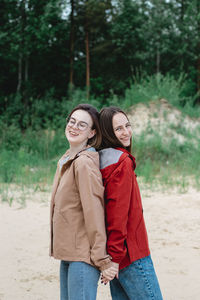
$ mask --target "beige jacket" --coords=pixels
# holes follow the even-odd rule
[[[89,151],[86,149],[67,161],[60,170],[59,163],[58,165],[54,180],[51,203],[51,236],[50,255],[57,259],[68,261],[82,261],[97,267],[101,270],[108,268],[111,264],[110,258],[106,251],[106,236],[104,218],[104,191],[101,174],[99,170],[99,156],[97,152]],[[69,155],[67,151],[63,157]]]

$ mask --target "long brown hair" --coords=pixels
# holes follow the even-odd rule
[[[131,148],[132,140],[129,147],[124,147],[122,143],[118,140],[114,132],[113,128],[112,119],[113,121],[113,116],[118,113],[122,113],[126,116],[127,120],[129,120],[125,112],[118,107],[112,106],[104,108],[100,111],[100,119],[99,119],[102,136],[102,141],[100,149],[108,148],[111,148],[109,147],[115,148],[119,147],[124,148],[130,152],[131,152]]]
[[[83,110],[87,112],[88,112],[92,119],[93,123],[93,125],[91,129],[94,130],[95,128],[96,132],[96,133],[92,138],[88,139],[88,143],[86,143],[92,147],[97,148],[101,145],[102,138],[101,129],[100,131],[99,117],[99,113],[96,108],[89,104],[79,104],[72,110],[68,117],[69,119],[73,113],[74,112],[77,110]]]

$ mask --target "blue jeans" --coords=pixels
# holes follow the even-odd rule
[[[97,288],[100,272],[94,267],[86,263],[82,262],[73,262],[61,261],[60,268],[60,300],[96,300]]]
[[[110,287],[112,298],[114,300],[163,300],[162,296],[157,278],[151,258],[151,256],[147,256],[147,257],[137,260],[127,267],[126,267],[119,272],[119,279],[114,278],[110,283]]]

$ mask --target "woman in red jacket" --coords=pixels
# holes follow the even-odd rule
[[[99,153],[100,155],[100,166],[104,184],[105,190],[106,230],[107,228],[107,252],[112,257],[112,261],[118,266],[119,270],[116,274],[116,276],[110,283],[112,299],[117,300],[151,300],[161,300],[162,297],[159,285],[150,254],[146,229],[143,215],[143,211],[140,193],[134,170],[136,166],[135,159],[131,154],[132,129],[126,114],[120,109],[116,107],[108,107],[103,109],[100,114],[100,124],[102,135],[102,149]],[[101,280],[106,283],[106,277]]]

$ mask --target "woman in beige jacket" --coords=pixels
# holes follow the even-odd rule
[[[101,144],[101,135],[99,125],[99,114],[95,108],[87,104],[81,104],[72,110],[68,118],[65,133],[70,145],[69,149],[58,162],[57,170],[55,175],[52,194],[51,205],[51,238],[50,255],[57,259],[61,260],[60,269],[60,300],[96,300],[97,287],[100,271],[109,279],[112,280],[116,272],[115,268],[106,252],[106,236],[104,218],[104,191],[101,174],[99,170],[99,156],[95,149]]]

